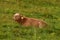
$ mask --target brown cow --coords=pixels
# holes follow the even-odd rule
[[[47,23],[41,20],[36,19],[23,16],[18,13],[16,13],[15,15],[14,13],[13,19],[19,23],[20,24],[24,26],[29,26],[40,27],[40,28],[48,26],[47,25]]]

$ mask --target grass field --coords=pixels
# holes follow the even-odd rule
[[[60,0],[0,0],[0,40],[60,40]],[[37,19],[41,19],[47,22],[49,26],[48,27],[50,28],[46,29],[48,28],[44,29],[43,29],[31,27],[25,28],[27,27],[23,27],[16,22],[12,19],[14,13],[16,13],[16,12],[20,13],[28,17],[37,18]]]

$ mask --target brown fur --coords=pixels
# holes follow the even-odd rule
[[[16,15],[14,14],[14,16],[13,18],[16,21],[20,24],[24,26],[45,27],[47,26],[47,23],[41,20],[35,19],[34,18],[24,17],[24,16],[22,16],[19,13],[15,13],[19,15]],[[22,19],[22,17],[24,18]],[[17,17],[18,16],[18,17]],[[18,19],[17,18],[18,18]],[[17,20],[16,20],[17,19]]]

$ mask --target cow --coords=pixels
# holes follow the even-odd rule
[[[13,16],[13,19],[18,23],[21,25],[28,27],[29,26],[38,27],[43,28],[41,27],[46,27],[47,25],[47,23],[42,20],[37,19],[35,18],[31,18],[24,16],[19,13],[15,13]]]

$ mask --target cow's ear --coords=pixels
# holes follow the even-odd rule
[[[24,19],[24,17],[21,17],[21,19]]]

